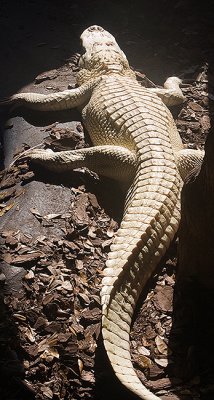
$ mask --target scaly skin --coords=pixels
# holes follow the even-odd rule
[[[180,218],[179,207],[179,200],[182,183],[181,174],[183,179],[203,157],[203,153],[184,149],[170,112],[166,106],[182,102],[184,98],[179,87],[180,81],[177,77],[168,78],[163,89],[146,89],[139,84],[124,54],[120,49],[113,36],[100,27],[92,26],[84,31],[81,38],[86,51],[80,61],[81,70],[78,76],[79,88],[49,95],[41,95],[30,93],[17,94],[4,103],[14,107],[21,105],[39,110],[56,110],[77,107],[81,110],[84,123],[87,128],[94,146],[91,148],[55,153],[51,151],[35,150],[30,153],[30,158],[45,165],[51,169],[66,170],[85,166],[98,173],[118,180],[127,192],[125,208],[121,225],[114,239],[107,261],[101,290],[102,310],[102,331],[104,343],[111,364],[119,380],[140,398],[146,400],[159,399],[145,387],[135,373],[131,360],[129,340],[130,327],[134,309],[140,293],[168,247],[177,230]]]

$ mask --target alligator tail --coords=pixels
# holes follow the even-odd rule
[[[177,230],[179,222],[178,200],[180,194],[181,182],[173,161],[165,159],[153,161],[155,160],[140,163],[127,203],[121,225],[117,233],[107,261],[102,284],[101,297],[103,310],[102,325],[102,330],[104,345],[115,374],[124,386],[144,400],[158,400],[157,396],[151,393],[142,383],[134,370],[131,359],[129,339],[130,329],[133,313],[140,293],[162,257],[165,253]]]

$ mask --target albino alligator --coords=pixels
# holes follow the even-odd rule
[[[180,218],[179,207],[179,199],[183,179],[203,157],[203,152],[184,149],[171,114],[166,106],[183,102],[184,97],[179,86],[181,81],[176,77],[168,78],[163,88],[144,88],[137,82],[135,74],[130,68],[125,55],[121,50],[112,35],[99,26],[91,26],[82,33],[81,38],[85,53],[81,56],[79,64],[81,69],[77,76],[78,88],[47,95],[32,93],[16,94],[4,103],[12,107],[24,106],[43,111],[68,109],[76,106],[81,110],[83,121],[90,135],[94,147],[57,153],[50,150],[32,150],[27,157],[43,164],[51,169],[68,171],[80,167],[86,167],[98,173],[118,180],[127,192],[124,213],[121,225],[115,236],[104,272],[101,294],[102,306],[102,331],[104,343],[111,365],[120,381],[140,398],[147,400],[154,400],[159,398],[150,392],[142,383],[135,372],[131,361],[129,339],[130,328],[133,312],[140,293],[172,240],[177,230]]]

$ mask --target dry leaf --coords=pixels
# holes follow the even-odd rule
[[[6,202],[4,201],[6,201],[11,197],[13,196],[16,190],[14,189],[16,188],[12,188],[8,190],[0,193],[0,201]]]
[[[65,281],[61,284],[60,288],[62,288],[69,291],[73,291],[73,287],[71,283],[69,281]],[[58,286],[57,291],[59,288]]]
[[[193,111],[198,112],[202,112],[203,110],[203,109],[198,103],[194,102],[192,102],[192,101],[188,103],[189,106]]]
[[[137,352],[142,355],[147,356],[151,355],[150,354],[150,350],[143,346],[139,346],[138,348],[137,346]]]
[[[35,78],[35,83],[37,84],[42,82],[46,80],[52,80],[56,78],[59,74],[59,71],[56,69],[52,69],[54,70],[47,71],[40,74]],[[36,45],[39,46],[39,47],[44,45],[47,43],[43,43]]]
[[[29,253],[16,256],[12,261],[13,264],[18,266],[21,265],[32,262],[36,262],[41,256],[42,254],[39,252],[31,252],[33,253]]]
[[[40,356],[41,359],[45,359],[48,362],[50,362],[55,358],[59,359],[59,354],[56,348],[50,347],[48,347]]]
[[[41,221],[43,217],[42,216],[37,209],[33,208],[31,208],[30,211],[39,221]]]
[[[2,216],[8,211],[15,205],[15,203],[11,203],[5,206],[3,204],[3,208],[0,212],[0,218]]]
[[[164,358],[160,358],[162,359],[155,358],[154,360],[156,363],[157,364],[165,368],[168,366],[168,359]]]
[[[166,343],[164,341],[160,336],[156,336],[155,341],[158,351],[162,354],[167,355],[168,351],[168,347]]]
[[[84,365],[83,364],[82,360],[80,359],[78,359],[78,364],[80,375],[82,373]]]
[[[11,187],[11,186],[15,186],[16,182],[16,180],[15,176],[10,176],[8,177],[2,181],[0,185],[1,189],[5,189]]]
[[[13,316],[14,318],[20,321],[26,321],[26,317],[23,315],[16,313],[14,313]]]
[[[211,128],[211,124],[210,117],[207,115],[203,115],[201,119],[200,120],[201,126],[203,130],[203,131],[207,131]]]
[[[107,231],[107,235],[110,239],[111,238],[113,237],[115,233],[112,227],[109,227]]]
[[[171,314],[173,307],[173,288],[170,286],[157,286],[156,290],[157,292],[154,296],[153,301],[157,309],[162,311],[163,312],[170,312]]]
[[[35,276],[33,271],[31,269],[24,277],[24,279],[29,280],[33,279]]]
[[[12,236],[7,236],[5,240],[5,244],[11,247],[16,247],[18,244],[18,239],[16,237]]]
[[[61,217],[61,213],[52,213],[50,214],[48,214],[42,217],[45,219],[48,220],[57,219],[55,218],[60,218]]]
[[[96,238],[96,234],[95,231],[96,233],[96,228],[93,226],[89,226],[88,236],[92,238]]]
[[[134,358],[134,360],[141,368],[146,369],[150,368],[151,364],[151,360],[147,357],[143,355],[136,355]]]
[[[83,370],[81,376],[82,379],[87,382],[94,383],[95,383],[95,378],[93,373],[92,372]]]
[[[53,392],[49,387],[43,386],[41,389],[42,393],[46,398],[51,399],[53,398]]]
[[[103,245],[101,245],[104,250],[105,248],[110,246],[112,242],[112,238],[107,240],[106,240],[101,244]]]
[[[25,327],[24,330],[25,337],[27,338],[29,342],[34,343],[35,343],[35,338],[36,334],[34,330],[29,326],[27,327]]]

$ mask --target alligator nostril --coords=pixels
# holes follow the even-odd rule
[[[89,27],[88,30],[90,32],[97,31],[101,31],[102,32],[105,30],[101,27],[96,25]]]

